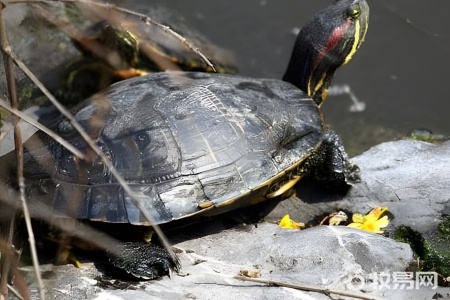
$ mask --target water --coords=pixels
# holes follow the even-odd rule
[[[324,111],[327,120],[343,137],[346,144],[356,148],[349,151],[356,154],[379,142],[407,135],[414,129],[424,128],[440,134],[450,135],[450,126],[448,120],[450,105],[447,95],[450,44],[450,19],[448,15],[450,4],[449,0],[432,0],[428,1],[408,0],[378,0],[369,2],[371,10],[369,30],[364,44],[349,64],[338,71],[333,83],[348,83],[357,97],[368,104],[364,113],[349,113],[348,108],[351,104],[347,97],[330,97],[324,105]],[[241,74],[254,77],[281,78],[288,62],[295,37],[291,30],[299,27],[315,12],[327,6],[332,1],[324,0],[289,0],[279,1],[273,0],[243,1],[173,0],[169,1],[160,0],[151,2],[167,7],[183,16],[187,22],[217,44],[232,51],[236,59]],[[131,7],[131,1],[125,1],[120,4]]]
[[[407,136],[415,129],[427,129],[439,134],[450,135],[450,127],[447,116],[450,109],[447,93],[450,45],[450,19],[447,15],[450,10],[450,0],[421,1],[417,0],[378,0],[369,2],[371,10],[369,29],[365,42],[348,65],[338,70],[334,83],[350,85],[355,95],[367,105],[363,113],[353,113],[348,110],[351,104],[349,96],[329,97],[323,107],[326,122],[341,135],[350,154],[355,155],[378,143]],[[214,44],[230,50],[234,56],[241,74],[257,78],[281,78],[286,68],[295,38],[294,32],[317,11],[329,5],[333,0],[254,0],[240,1],[236,0],[220,1],[196,0],[154,0],[150,1],[136,0],[120,0],[117,4],[146,14],[148,5],[161,6],[183,19],[187,26],[192,27],[210,39]],[[155,21],[159,20],[157,15],[150,15]],[[49,52],[39,48],[36,52]],[[38,60],[47,65],[47,60]]]

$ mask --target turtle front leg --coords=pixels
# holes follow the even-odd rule
[[[156,279],[169,274],[171,269],[178,271],[179,269],[179,262],[174,261],[168,252],[164,249],[158,246],[142,242],[127,242],[125,243],[119,243],[108,250],[109,261],[116,267],[123,270],[137,278],[148,280]]]
[[[305,163],[305,166],[315,179],[320,180],[324,180],[337,183],[341,182],[350,185],[360,182],[360,174],[359,167],[355,164],[351,163],[345,150],[341,139],[333,130],[327,130],[324,134],[322,143],[318,150],[309,157]]]

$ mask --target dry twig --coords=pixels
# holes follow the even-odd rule
[[[105,11],[109,10],[119,12],[128,15],[134,16],[138,18],[146,24],[155,26],[162,29],[165,32],[172,35],[176,38],[183,44],[196,54],[216,73],[216,70],[213,65],[199,49],[194,46],[185,38],[171,29],[169,26],[166,26],[155,21],[151,18],[146,15],[138,13],[134,11],[128,9],[105,3],[95,1],[87,0],[59,0],[59,2],[66,3],[81,3],[91,5],[94,7],[102,8]],[[20,3],[51,3],[55,1],[43,0],[37,0],[33,1],[27,0],[12,0],[8,1],[9,4]]]
[[[41,300],[45,299],[45,295],[43,289],[42,279],[40,275],[39,264],[36,248],[33,230],[32,231],[31,221],[25,195],[25,180],[23,174],[23,150],[21,130],[18,124],[20,120],[16,115],[14,118],[14,135],[17,169],[17,178],[19,187],[21,204],[27,230],[33,264],[38,285],[40,297]],[[8,41],[2,12],[4,7],[0,7],[0,27],[1,45],[4,61],[5,70],[9,96],[12,108],[17,109],[18,105],[17,90],[16,90],[13,61],[9,55],[10,47]],[[13,245],[13,230],[15,223],[15,216],[12,214],[10,225],[8,244]],[[4,262],[5,264],[2,273],[2,284],[10,270],[6,270],[12,266],[7,258]]]
[[[351,297],[356,299],[373,300],[382,300],[381,298],[364,294],[359,292],[345,291],[339,290],[335,290],[309,285],[304,284],[292,283],[277,281],[270,280],[259,278],[254,278],[237,275],[237,276],[232,277],[239,280],[246,281],[254,282],[264,284],[271,286],[277,286],[291,288],[304,291],[321,293],[326,295],[333,294],[342,296]]]
[[[78,123],[70,112],[62,106],[59,102],[48,90],[33,73],[13,52],[9,46],[5,48],[5,52],[36,85],[47,97],[52,103],[69,121],[74,128],[81,136],[91,148],[100,158],[107,168],[124,190],[130,197],[134,205],[141,211],[143,215],[153,227],[163,245],[171,256],[174,261],[179,267],[179,261],[172,249],[167,239],[158,225],[156,225],[150,213],[145,208],[126,182],[117,171],[111,162],[84,130],[82,126]],[[102,5],[106,7],[110,7],[109,5],[99,4],[95,2],[87,1],[82,1],[80,2],[89,3],[95,5]],[[10,1],[10,3],[29,2],[29,1]],[[48,1],[32,1],[33,2],[50,2]]]
[[[43,125],[20,111],[9,106],[5,100],[0,97],[0,105],[4,108],[28,123],[32,125],[38,129],[44,132],[56,141],[62,145],[76,156],[81,159],[85,159],[85,155],[80,151],[60,136]]]

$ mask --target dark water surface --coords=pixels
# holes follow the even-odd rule
[[[358,98],[368,105],[363,113],[351,113],[347,110],[351,102],[344,96],[330,97],[323,107],[328,121],[343,137],[347,145],[353,148],[349,152],[356,154],[379,142],[407,135],[414,129],[428,129],[436,133],[450,135],[450,125],[448,119],[450,103],[447,91],[450,84],[449,76],[450,64],[450,1],[446,0],[419,1],[415,0],[378,0],[369,2],[371,12],[369,29],[365,43],[349,64],[339,71],[333,83],[348,83]],[[157,0],[150,3],[166,7],[185,18],[187,24],[191,25],[218,45],[231,50],[235,57],[241,74],[256,77],[281,78],[285,70],[295,38],[292,30],[299,27],[315,12],[330,4],[331,0],[276,0],[240,1],[236,0],[220,1],[196,0]],[[121,1],[121,6],[148,5],[149,0]]]

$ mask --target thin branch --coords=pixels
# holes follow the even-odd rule
[[[20,119],[16,116],[14,116],[14,136],[16,156],[17,177],[19,185],[21,204],[24,214],[33,264],[39,291],[40,299],[45,300],[45,296],[39,266],[39,262],[36,249],[35,240],[25,196],[25,186],[23,172],[23,148],[21,130],[19,124]],[[0,3],[0,25],[1,45],[4,61],[5,70],[11,107],[17,109],[18,107],[18,100],[14,72],[14,67],[12,59],[7,53],[5,49],[10,49],[3,17],[3,7]],[[11,218],[10,237],[8,241],[12,247],[13,243],[13,229],[15,217],[14,214]]]
[[[86,158],[84,154],[60,136],[45,126],[30,117],[22,112],[9,106],[5,100],[0,97],[0,106],[1,106],[13,114],[19,117],[23,120],[45,133],[62,145],[67,149],[73,154],[81,159],[85,159]]]
[[[264,284],[272,286],[277,286],[291,288],[304,291],[315,292],[325,294],[327,295],[332,294],[366,300],[382,300],[384,299],[374,296],[372,296],[357,292],[338,290],[334,290],[311,285],[284,282],[258,278],[253,278],[236,275],[238,276],[233,276],[233,278],[244,281],[248,281],[253,282]]]
[[[12,265],[10,256],[4,254],[0,256],[0,298],[4,298],[7,297],[8,290],[7,287],[8,279]],[[0,3],[0,38],[1,48],[3,49],[5,44],[6,36],[6,31],[4,30],[3,11],[3,5],[4,4]],[[7,233],[5,230],[5,242],[7,243],[7,247],[12,248],[12,229],[14,225],[14,217],[11,217],[9,221]],[[7,82],[10,83],[12,75],[9,71],[10,67],[10,59],[1,50],[3,58]],[[8,83],[8,88],[11,95],[11,85]],[[16,117],[13,122],[16,123]],[[14,81],[13,77],[12,81]]]
[[[371,296],[363,293],[354,291],[336,290],[324,288],[317,286],[304,284],[294,283],[285,282],[259,278],[249,277],[239,275],[231,276],[227,274],[221,274],[213,272],[213,270],[208,267],[206,267],[208,275],[224,278],[230,279],[230,278],[239,280],[243,281],[247,281],[273,286],[285,287],[304,291],[321,293],[327,295],[332,294],[350,297],[357,299],[370,300],[383,300],[375,296]],[[177,248],[185,253],[192,263],[193,263],[199,259],[203,261],[207,261],[213,264],[227,264],[228,266],[231,264],[208,257],[201,256],[197,254],[193,253],[187,253],[183,248]]]
[[[187,39],[182,36],[174,31],[168,26],[163,25],[155,21],[146,15],[142,14],[120,7],[114,6],[107,4],[96,2],[88,0],[61,0],[61,2],[77,2],[91,4],[106,8],[111,9],[127,14],[135,16],[139,18],[148,25],[153,25],[160,28],[165,32],[172,35],[176,38],[183,44],[196,54],[215,72],[217,72],[213,65],[206,57],[206,56],[201,53],[200,50],[187,41]]]
[[[21,295],[13,286],[9,285],[8,284],[8,289],[20,300],[24,300],[24,299]]]
[[[58,102],[58,101],[39,80],[23,62],[18,59],[16,55],[12,52],[9,46],[4,50],[14,61],[20,68],[36,85],[47,97],[52,103],[70,122],[74,128],[81,136],[96,154],[100,157],[102,161],[116,180],[130,197],[134,205],[141,211],[143,215],[153,228],[157,234],[162,244],[178,267],[181,265],[177,257],[171,248],[168,240],[160,228],[155,222],[154,219],[138,198],[136,194],[134,193],[126,182],[114,167],[112,163],[89,136],[83,128],[75,119],[73,115]]]
[[[172,35],[188,48],[195,53],[216,73],[214,66],[198,48],[193,46],[188,40],[179,34],[174,31],[168,26],[166,26],[155,21],[146,15],[130,10],[110,4],[87,0],[60,0],[57,2],[68,3],[80,3],[92,5],[99,7],[106,10],[114,10],[119,12],[137,17],[147,25],[153,25],[163,30],[164,32]],[[37,0],[33,1],[27,0],[10,0],[7,4],[22,3],[51,3],[55,1],[43,0]]]
[[[20,198],[25,221],[28,234],[28,239],[30,247],[31,255],[39,291],[39,296],[41,300],[45,300],[44,286],[43,283],[39,267],[40,266],[37,253],[36,246],[33,229],[32,228],[31,220],[29,211],[25,196],[25,181],[22,173],[19,179],[19,184]]]
[[[101,249],[112,251],[116,250],[111,245],[116,245],[118,241],[103,232],[93,228],[69,216],[54,210],[54,208],[48,205],[43,201],[40,201],[38,196],[32,204],[32,213],[31,217],[34,219],[39,219],[44,221],[52,226],[73,236],[89,242]],[[17,203],[19,202],[20,196],[17,192],[0,181],[0,203],[5,204],[15,209],[22,209]],[[63,223],[59,221],[63,219]],[[113,253],[119,255],[121,253]]]

